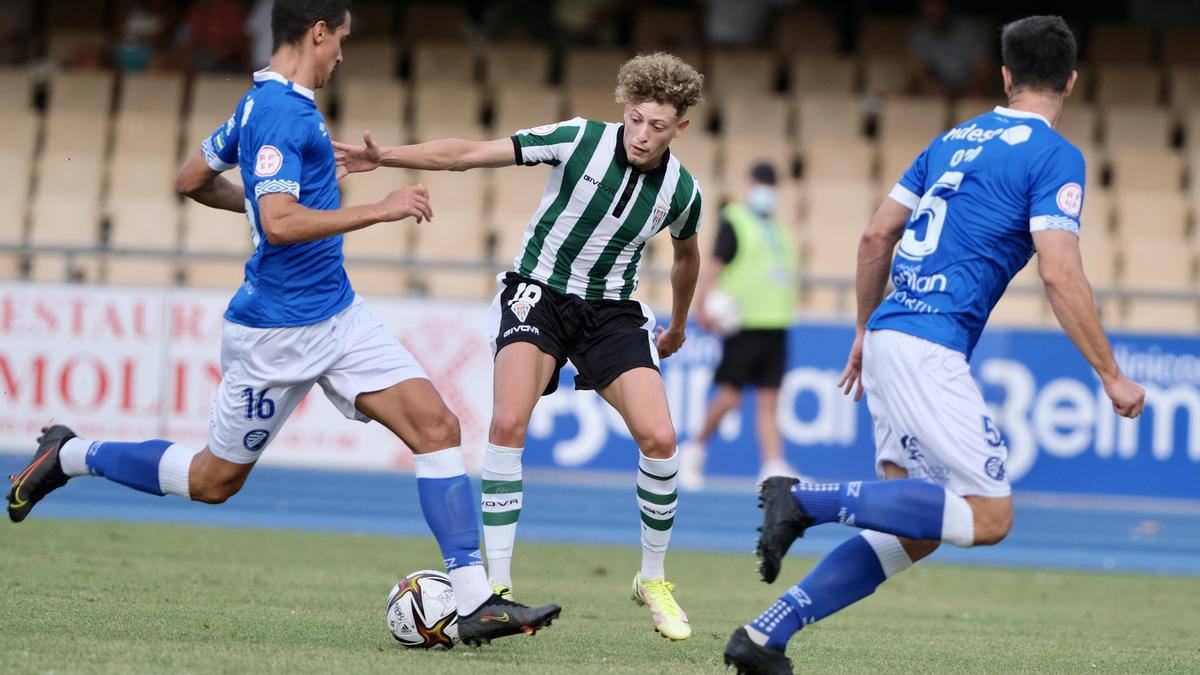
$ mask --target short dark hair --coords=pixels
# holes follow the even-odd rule
[[[1059,16],[1032,16],[1009,23],[1003,27],[1001,37],[1003,62],[1011,74],[1013,86],[1058,93],[1064,92],[1076,64],[1077,47],[1075,37],[1066,22]]]
[[[351,0],[275,0],[271,12],[271,25],[273,41],[273,51],[277,51],[283,44],[294,44],[300,41],[310,28],[320,21],[324,21],[330,30],[336,30],[345,22],[347,14],[350,10]]]

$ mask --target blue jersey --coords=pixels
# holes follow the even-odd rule
[[[284,327],[315,324],[332,316],[351,304],[355,296],[343,267],[342,235],[299,244],[272,245],[262,230],[258,199],[266,194],[285,193],[293,195],[303,207],[316,210],[336,210],[341,204],[331,140],[322,115],[316,108],[312,91],[289,81],[277,73],[265,69],[254,74],[254,87],[242,98],[230,119],[201,144],[202,153],[209,166],[219,172],[239,167],[245,191],[247,216],[255,251],[246,264],[244,282],[231,301],[225,314],[227,321],[252,327]]]
[[[991,311],[1014,276],[1027,264],[1034,252],[1032,233],[1053,228],[1078,234],[1085,182],[1085,163],[1081,152],[1057,133],[1041,115],[1001,107],[963,123],[938,137],[916,159],[888,196],[913,210],[893,261],[891,273],[894,290],[873,313],[867,328],[895,330],[920,337],[970,356]]]

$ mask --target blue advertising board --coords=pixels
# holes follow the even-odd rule
[[[1116,355],[1124,371],[1148,389],[1146,413],[1136,421],[1118,418],[1092,370],[1062,332],[1047,330],[990,329],[985,332],[972,359],[972,371],[1009,446],[1008,474],[1017,490],[1200,499],[1200,338],[1121,334],[1111,335]],[[790,330],[788,371],[781,389],[779,419],[789,461],[804,474],[823,479],[860,479],[873,477],[874,440],[868,407],[842,395],[836,386],[854,333],[850,325],[805,323]],[[541,401],[529,426],[525,466],[632,471],[636,464],[636,448],[619,416],[593,392],[575,392],[571,386],[574,372],[567,366],[559,392]],[[711,376],[720,355],[720,341],[692,326],[684,350],[663,362],[662,370],[676,431],[683,440],[699,428],[711,390]],[[709,448],[707,470],[711,475],[752,476],[758,472],[758,454],[749,394],[738,411],[728,417]]]

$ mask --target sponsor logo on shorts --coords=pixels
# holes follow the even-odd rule
[[[507,338],[517,333],[528,333],[534,335],[540,335],[540,330],[535,326],[524,324],[522,324],[508,329],[503,333],[502,337]]]
[[[523,324],[532,310],[541,299],[542,290],[538,285],[522,282],[518,286],[514,295],[507,303],[508,307]]]
[[[243,439],[243,444],[246,450],[253,452],[259,452],[264,448],[268,441],[270,436],[270,431],[263,429],[255,429],[246,433]]]
[[[985,462],[984,469],[988,476],[997,481],[1004,481],[1006,474],[1004,460],[999,457],[989,457]]]

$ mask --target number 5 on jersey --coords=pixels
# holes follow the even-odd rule
[[[906,228],[900,243],[898,254],[907,259],[919,260],[937,250],[947,212],[947,202],[937,194],[940,188],[957,192],[963,180],[965,173],[957,171],[947,171],[929,188],[921,198],[910,219],[910,224],[914,223],[923,216],[929,216],[924,236],[919,239],[915,227]]]

